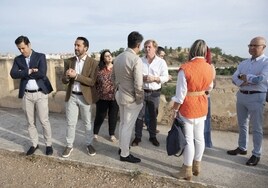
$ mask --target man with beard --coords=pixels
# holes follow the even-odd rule
[[[87,55],[89,44],[88,40],[84,37],[78,37],[76,40],[74,45],[75,49],[75,56],[68,59],[64,62],[64,73],[62,79],[63,84],[68,84],[65,98],[66,104],[66,110],[67,128],[66,137],[67,145],[62,155],[63,158],[69,157],[73,149],[73,143],[75,138],[75,134],[76,126],[78,119],[80,110],[81,115],[81,119],[85,126],[85,131],[86,147],[89,155],[92,156],[97,153],[92,145],[93,135],[91,119],[91,114],[92,104],[97,101],[97,96],[96,92],[95,85],[97,74],[98,63]]]

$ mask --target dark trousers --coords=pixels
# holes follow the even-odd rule
[[[94,124],[94,131],[93,129],[94,134],[98,134],[101,126],[107,114],[107,110],[108,112],[108,120],[109,134],[110,136],[115,134],[115,132],[117,120],[118,115],[119,107],[116,101],[117,100],[99,100],[96,104],[96,114]]]
[[[148,131],[149,131],[150,138],[155,138],[156,136],[157,119],[159,103],[161,91],[155,91],[153,92],[145,92],[144,94],[144,98],[143,107],[140,112],[136,121],[135,130],[135,137],[140,138],[142,137],[142,133],[144,120],[145,117],[146,107],[148,111],[149,121]]]

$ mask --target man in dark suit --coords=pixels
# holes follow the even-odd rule
[[[88,40],[84,37],[78,37],[75,42],[74,46],[76,56],[72,57],[64,62],[64,73],[62,79],[63,84],[68,84],[65,101],[66,101],[66,108],[67,130],[66,137],[67,145],[65,149],[62,154],[62,157],[69,157],[73,149],[73,144],[75,137],[75,133],[79,112],[80,111],[82,120],[85,126],[86,142],[88,154],[92,156],[96,154],[94,147],[92,146],[93,134],[92,127],[91,112],[92,104],[97,102],[97,97],[95,85],[97,74],[98,62],[88,56],[87,53],[89,46]]]
[[[35,152],[38,147],[38,140],[39,136],[36,127],[36,121],[35,114],[37,114],[39,118],[41,124],[43,128],[43,132],[45,140],[46,148],[46,155],[52,155],[53,153],[51,133],[51,128],[49,120],[48,95],[53,90],[49,81],[46,75],[47,71],[47,64],[45,55],[41,53],[36,52],[31,49],[31,44],[29,40],[26,36],[20,36],[14,41],[17,47],[21,54],[15,58],[10,74],[13,79],[21,79],[20,83],[19,92],[19,98],[23,98],[23,109],[25,112],[28,123],[28,130],[32,145],[28,151],[27,150],[27,155],[31,155]]]

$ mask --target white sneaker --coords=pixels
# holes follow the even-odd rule
[[[112,142],[116,142],[117,140],[117,138],[113,135],[111,135],[110,140]]]

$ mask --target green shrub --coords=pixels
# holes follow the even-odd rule
[[[162,85],[161,94],[165,95],[167,101],[170,101],[173,96],[175,95],[176,89],[176,85],[172,85],[164,84]]]
[[[231,67],[221,68],[216,68],[216,75],[224,75],[228,76],[233,75],[236,70],[236,67],[232,66]]]

